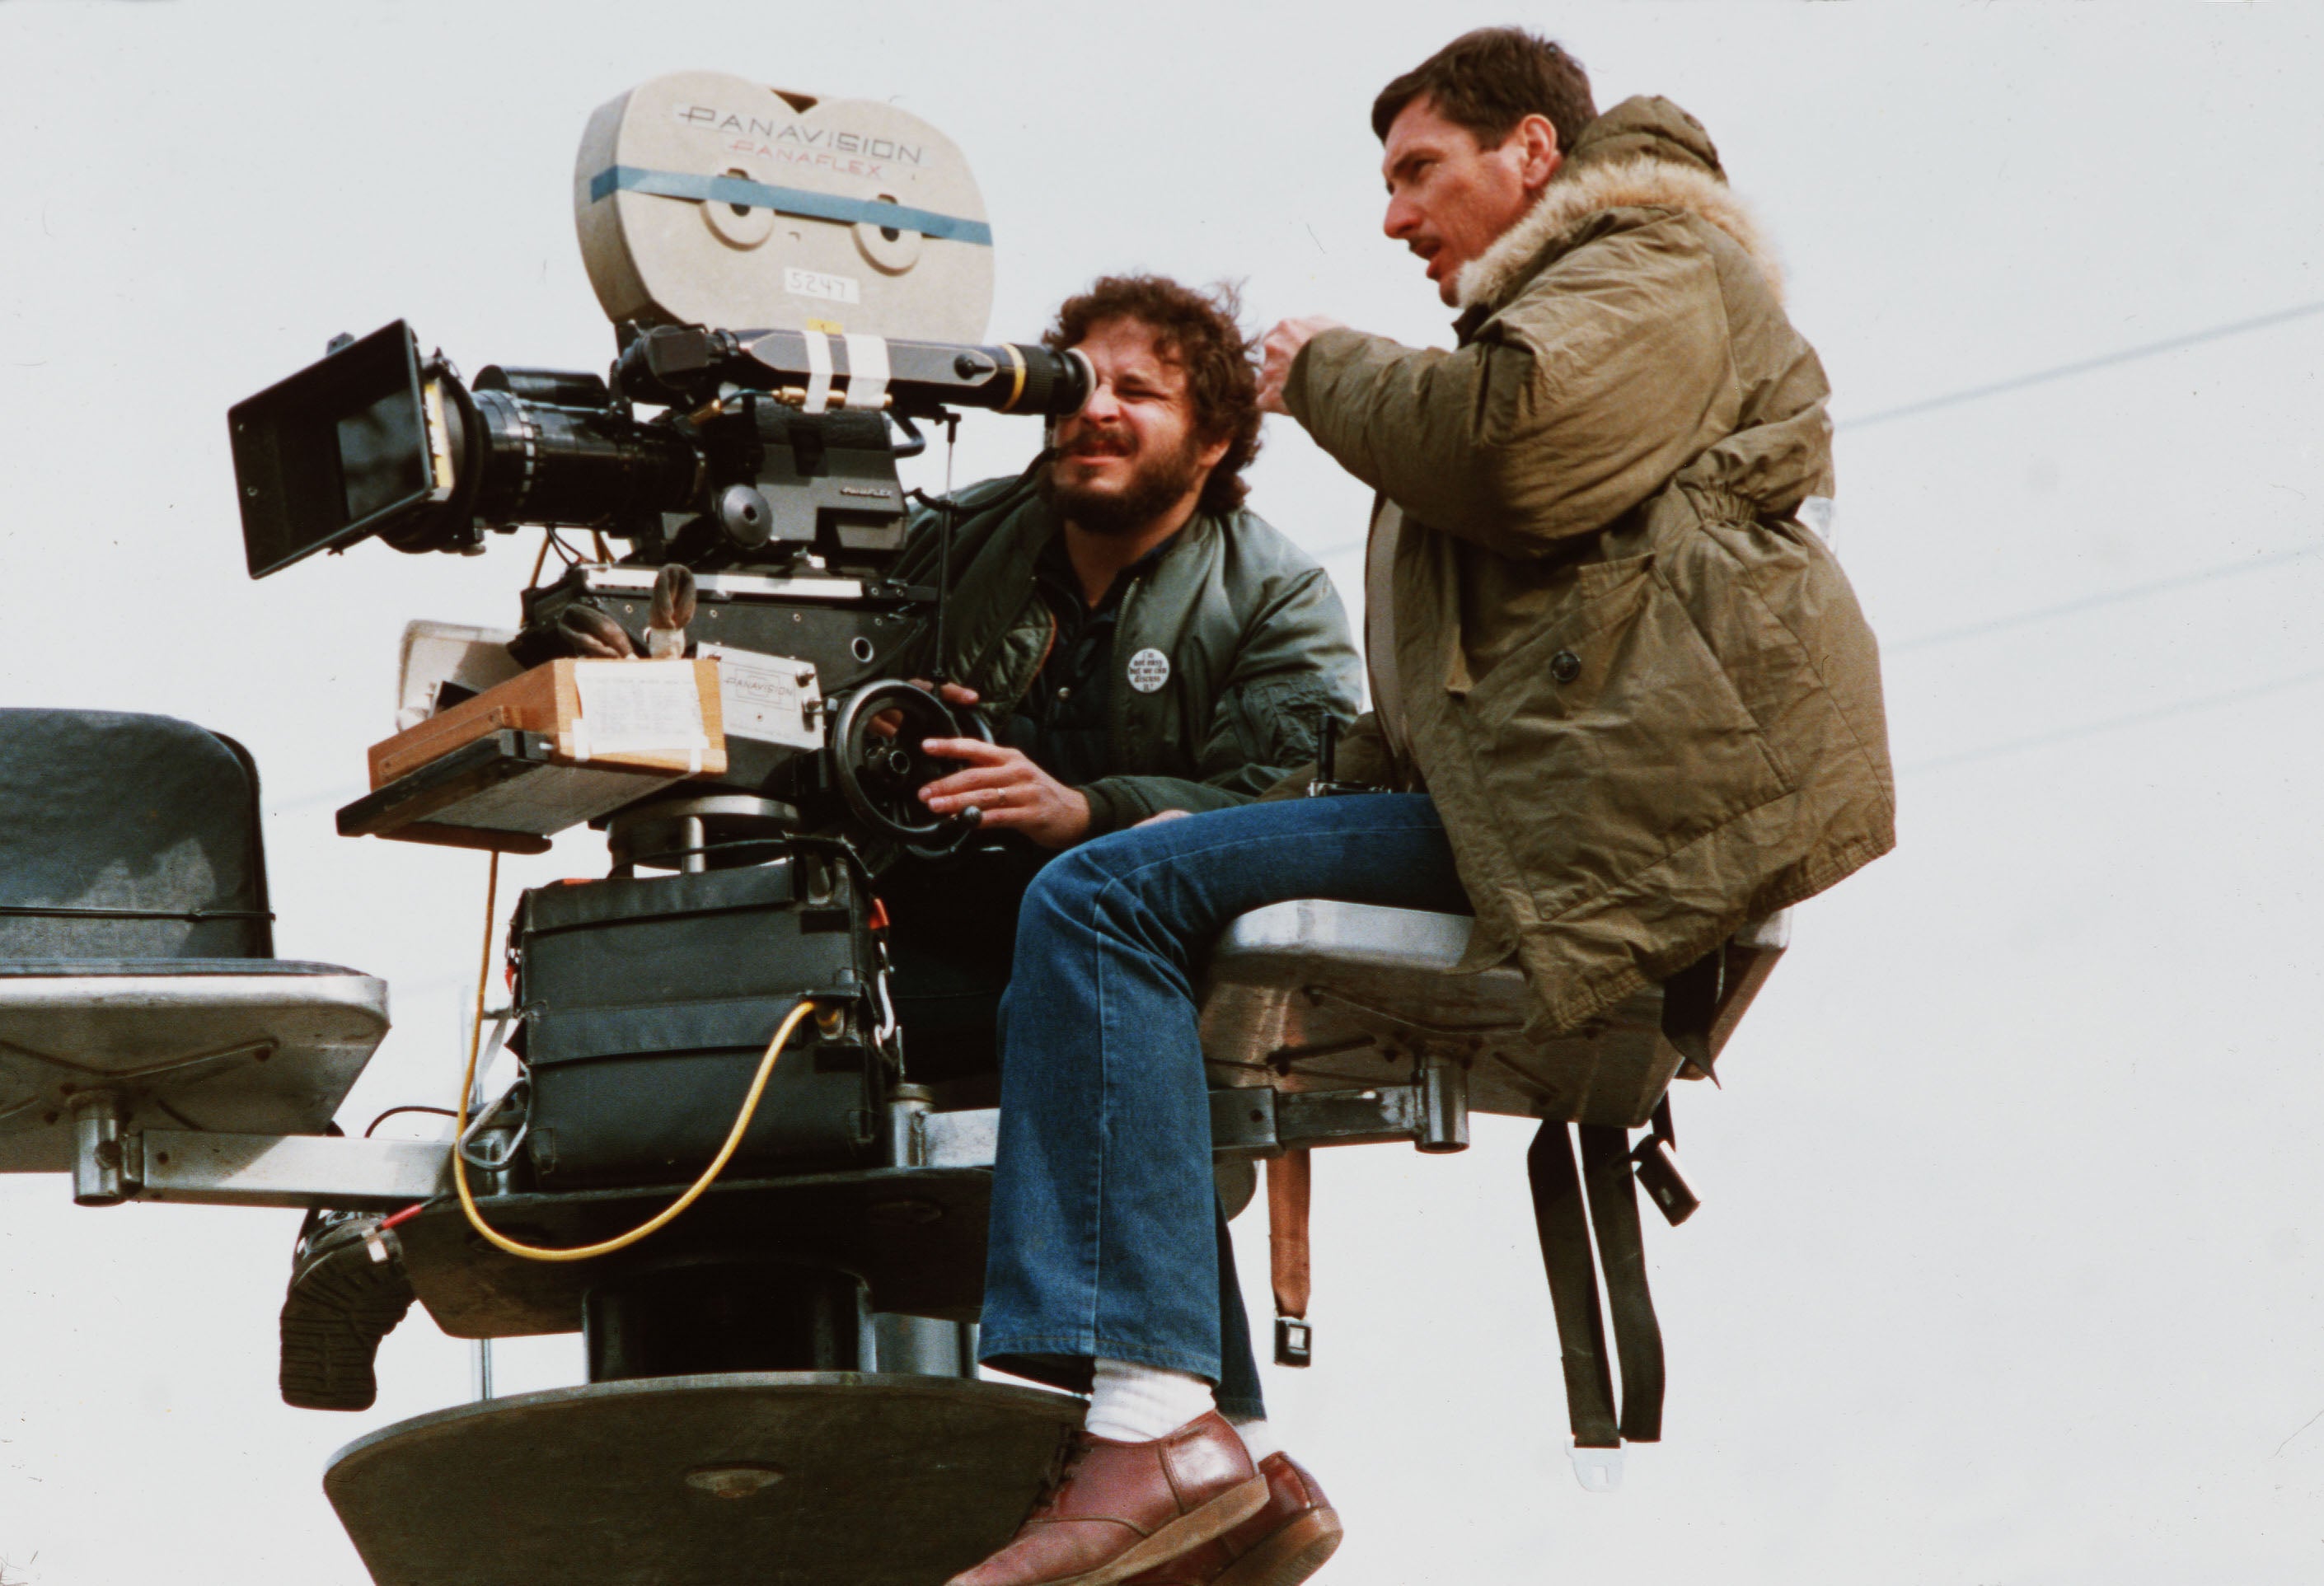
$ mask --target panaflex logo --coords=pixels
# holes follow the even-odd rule
[[[890,138],[871,136],[836,127],[807,125],[756,115],[746,115],[708,106],[694,105],[678,107],[673,112],[678,120],[692,127],[732,136],[752,138],[769,144],[789,145],[800,150],[853,155],[917,166],[926,164],[927,148]]]

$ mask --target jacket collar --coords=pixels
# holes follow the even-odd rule
[[[1607,113],[1582,134],[1566,164],[1552,178],[1530,210],[1456,276],[1456,295],[1465,322],[1503,308],[1573,233],[1593,217],[1609,210],[1630,207],[1665,208],[1696,216],[1729,235],[1755,262],[1780,299],[1783,282],[1779,262],[1748,210],[1727,185],[1698,124],[1665,100],[1633,99]]]
[[[1187,539],[1204,514],[1198,510],[1176,530],[1117,572],[1097,611],[1117,604],[1130,584],[1153,573],[1177,545]],[[1078,600],[1083,598],[1078,574],[1072,562],[1061,523],[1047,538],[1035,560],[1036,581],[1047,577]]]

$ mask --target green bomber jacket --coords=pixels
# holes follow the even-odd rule
[[[1323,568],[1254,512],[1197,513],[1122,596],[1116,624],[1108,727],[1108,774],[1081,788],[1091,803],[1093,837],[1167,809],[1202,811],[1248,802],[1314,754],[1323,715],[1351,721],[1360,707],[1360,666],[1342,603]],[[959,493],[955,506],[943,656],[932,656],[933,634],[922,633],[908,655],[913,676],[938,675],[977,690],[982,710],[996,725],[1012,713],[1032,685],[1056,636],[1056,620],[1036,588],[1036,561],[1063,523],[1027,478],[989,481]],[[897,574],[913,583],[935,583],[940,512],[930,509],[917,516]]]

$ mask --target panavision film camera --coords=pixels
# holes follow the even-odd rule
[[[405,647],[401,739],[374,752],[374,795],[343,814],[343,831],[522,850],[577,820],[612,817],[622,862],[680,850],[715,867],[729,838],[835,824],[924,850],[956,842],[973,823],[931,821],[911,795],[931,769],[915,758],[921,737],[973,729],[893,669],[938,632],[949,521],[906,558],[907,503],[895,466],[964,406],[1051,417],[1076,411],[1091,385],[1084,357],[1019,343],[979,346],[991,286],[991,232],[960,152],[931,127],[883,104],[819,105],[713,73],[658,78],[606,106],[589,124],[576,173],[577,226],[591,280],[617,329],[618,354],[607,375],[491,365],[468,383],[399,321],[360,339],[340,337],[325,359],[232,409],[230,425],[249,570],[256,578],[374,537],[402,551],[474,551],[490,531],[532,526],[585,530],[598,554],[560,555],[561,577],[523,593],[521,627],[506,637],[416,623]],[[687,668],[599,665],[630,658],[707,660],[698,695]],[[574,663],[551,678],[529,672],[558,659]]]
[[[524,1076],[470,1124],[459,1151],[483,1203],[858,1167],[884,1158],[892,1093],[907,1080],[872,875],[880,864],[933,861],[973,836],[975,816],[932,817],[916,791],[951,767],[924,752],[927,738],[986,733],[982,720],[909,680],[914,659],[939,654],[953,520],[948,503],[913,521],[896,466],[967,406],[1051,418],[1076,411],[1093,383],[1085,358],[1027,344],[979,345],[991,300],[991,231],[961,153],[936,130],[885,104],[825,104],[711,73],[657,78],[602,109],[586,131],[575,177],[577,226],[591,280],[617,334],[607,374],[492,365],[468,382],[396,321],[233,408],[229,418],[249,570],[257,578],[374,537],[404,552],[476,550],[488,532],[545,528],[560,571],[523,592],[520,625],[503,632],[420,622],[406,631],[397,733],[371,750],[371,793],[338,812],[342,833],[522,853],[585,821],[607,829],[613,875],[525,893],[508,928],[512,1003],[500,1028]],[[616,1377],[810,1361],[795,1349],[715,1341],[676,1318],[706,1301],[663,1275],[626,1286],[603,1274],[546,1304],[589,1306],[593,1374]],[[721,1220],[698,1213],[645,1246],[654,1272],[671,1258],[724,1293]],[[808,1330],[830,1283],[752,1307]],[[606,1231],[568,1206],[561,1252]],[[779,1026],[794,1056],[774,1065],[769,1042]]]
[[[468,383],[401,322],[337,344],[322,361],[233,408],[229,417],[249,570],[256,578],[374,537],[402,551],[474,551],[489,530],[577,529],[595,547],[523,594],[521,626],[504,635],[419,622],[406,633],[398,735],[373,748],[370,795],[339,812],[341,832],[524,853],[584,820],[606,826],[616,869],[608,881],[527,895],[511,943],[527,1083],[492,1117],[513,1120],[491,1166],[497,1183],[553,1188],[687,1179],[713,1157],[773,1024],[803,996],[823,997],[815,1059],[779,1074],[733,1155],[742,1168],[844,1165],[871,1151],[901,1046],[883,991],[865,854],[930,858],[969,838],[975,816],[932,817],[916,790],[949,768],[922,752],[926,739],[984,732],[898,669],[939,649],[951,517],[907,556],[908,512],[896,465],[962,406],[1055,418],[1078,410],[1092,383],[1086,359],[1028,344],[977,345],[990,307],[991,236],[965,161],[936,130],[885,105],[826,106],[711,73],[656,79],[602,109],[585,133],[574,181],[579,236],[592,281],[618,333],[608,374],[491,366]]]

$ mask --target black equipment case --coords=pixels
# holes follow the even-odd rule
[[[873,1155],[882,1087],[879,1057],[865,1038],[875,959],[864,894],[847,868],[809,850],[769,864],[689,874],[570,883],[528,890],[514,921],[521,1030],[510,1045],[527,1061],[531,1088],[527,1148],[540,1189],[687,1182],[709,1163],[731,1130],[768,1041],[802,997],[849,1013],[835,1038],[803,1020],[779,1059],[727,1176],[764,1176],[861,1166]]]

